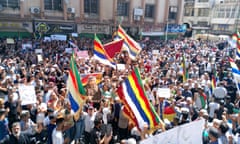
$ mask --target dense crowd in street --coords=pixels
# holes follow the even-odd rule
[[[138,41],[142,48],[142,50],[135,60],[130,59],[126,50],[115,56],[115,62],[119,64],[124,64],[125,69],[114,69],[108,66],[102,64],[92,58],[93,40],[85,38],[78,38],[73,40],[78,46],[80,50],[87,50],[89,58],[76,58],[79,74],[102,73],[102,80],[98,84],[96,77],[90,76],[87,83],[84,87],[86,91],[87,100],[83,107],[82,111],[76,114],[71,108],[71,104],[68,98],[66,84],[68,76],[69,65],[72,54],[66,53],[65,49],[70,47],[68,41],[49,41],[29,39],[25,39],[18,41],[11,45],[7,44],[6,39],[2,39],[0,43],[0,143],[7,144],[28,144],[32,143],[45,144],[59,144],[78,143],[89,144],[112,143],[133,144],[138,143],[142,140],[181,125],[202,119],[204,119],[205,123],[202,136],[203,144],[221,144],[236,144],[240,143],[238,137],[240,133],[240,117],[239,113],[240,103],[239,91],[233,78],[231,69],[228,58],[234,58],[234,52],[228,49],[228,44],[223,50],[218,46],[223,40],[215,41],[207,40],[180,39],[168,40],[168,41],[145,39]],[[116,90],[119,85],[128,75],[134,67],[138,67],[141,74],[141,76],[148,99],[155,108],[160,117],[165,124],[165,129],[156,129],[153,133],[145,129],[149,129],[147,124],[141,133],[122,112],[123,105],[116,93]],[[36,101],[34,104],[24,104],[20,97],[19,86],[22,85],[34,86]],[[169,105],[175,110],[175,116],[171,119],[164,118],[163,113],[165,103]],[[188,77],[186,81],[183,80],[182,57],[183,53],[185,56],[185,65],[188,72]],[[170,88],[171,93],[170,97],[158,94],[158,88]],[[216,86],[213,90],[212,83],[212,78],[216,72]],[[22,44],[30,41],[32,47],[23,48]],[[207,98],[203,106],[200,96],[204,94]],[[34,49],[42,49],[42,54],[36,54]],[[112,40],[107,39],[101,39],[103,44]]]

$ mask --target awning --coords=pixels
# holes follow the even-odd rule
[[[32,34],[28,32],[19,32],[5,31],[0,31],[0,38],[28,38],[32,37]]]

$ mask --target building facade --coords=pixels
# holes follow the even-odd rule
[[[133,34],[143,31],[149,32],[154,31],[164,31],[165,27],[167,23],[180,24],[182,19],[183,0],[0,0],[0,31],[15,31],[22,32],[26,31],[31,33],[36,32],[43,34],[60,33],[69,33],[73,32],[82,33],[95,33],[112,34],[116,27],[120,24]]]
[[[195,34],[198,33],[202,33],[221,34],[232,34],[236,29],[240,27],[239,25],[240,5],[240,1],[238,0],[185,0],[184,2],[183,23],[187,23],[188,24],[192,27]]]

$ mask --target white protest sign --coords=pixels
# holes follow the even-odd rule
[[[200,121],[196,121],[176,127],[154,136],[144,140],[139,143],[141,144],[201,144],[202,142],[202,133],[204,126],[204,120],[198,120]]]
[[[14,44],[15,43],[14,40],[15,39],[9,38],[6,39],[7,44]]]
[[[155,55],[159,55],[159,50],[152,50],[152,54]]]
[[[37,60],[38,62],[42,62],[43,60],[42,55],[38,54],[37,56]]]
[[[35,53],[38,54],[42,54],[43,53],[42,49],[35,49]]]
[[[125,64],[117,64],[117,69],[120,70],[125,70],[126,68],[125,69]]]
[[[67,36],[65,35],[51,35],[51,40],[55,40],[66,41],[67,40]]]
[[[71,33],[71,36],[74,37],[78,37],[78,33]]]
[[[157,91],[157,95],[162,97],[169,98],[170,98],[171,94],[170,88],[158,88]]]
[[[33,85],[19,85],[18,88],[20,96],[20,98],[22,102],[21,104],[23,105],[34,104],[36,103],[36,98],[35,89]]]
[[[89,58],[88,51],[86,50],[82,50],[84,51],[77,51],[77,53],[76,53],[78,58]]]
[[[22,49],[26,50],[27,49],[32,49],[32,44],[28,43],[24,44],[22,44]]]
[[[73,49],[71,48],[65,48],[65,53],[67,53],[71,54],[73,51]]]
[[[42,41],[47,42],[51,42],[51,37],[44,37],[44,40]]]

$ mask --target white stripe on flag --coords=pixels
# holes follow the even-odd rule
[[[127,91],[127,89],[125,83],[122,83],[123,93],[125,97],[126,100],[131,108],[131,109],[133,112],[137,120],[139,127],[139,128],[143,128],[145,122],[143,118],[142,118],[140,113],[133,101],[131,100],[130,96]]]

